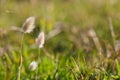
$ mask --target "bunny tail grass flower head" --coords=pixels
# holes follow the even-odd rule
[[[28,33],[32,32],[35,27],[34,22],[35,24],[35,18],[36,17],[32,16],[28,18],[27,18],[22,27],[22,32],[27,33]]]
[[[44,32],[40,32],[37,39],[36,38],[36,43],[37,47],[42,48],[44,44],[45,40],[45,37]]]
[[[36,61],[32,61],[29,66],[29,70],[32,71],[33,71],[38,67],[38,63]]]

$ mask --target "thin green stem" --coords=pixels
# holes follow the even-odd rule
[[[38,67],[36,71],[36,75],[35,80],[38,80],[39,72],[40,59],[40,49],[38,47],[38,55],[37,59],[38,63]]]
[[[38,49],[38,63],[40,63],[40,49]]]
[[[20,47],[20,55],[19,62],[18,71],[17,80],[20,80],[21,69],[22,65],[22,46],[24,37],[24,33],[23,32],[22,37]]]
[[[22,49],[23,45],[22,47],[23,44],[24,34],[23,32],[22,37],[20,47],[20,55],[22,55]]]

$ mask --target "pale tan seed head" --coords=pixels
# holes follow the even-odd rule
[[[44,32],[40,32],[37,39],[36,38],[36,43],[37,47],[42,48],[44,44],[45,40],[45,37]]]
[[[25,33],[29,33],[32,32],[35,27],[34,22],[35,24],[35,18],[36,17],[32,16],[28,18],[27,18],[22,27],[22,31]]]

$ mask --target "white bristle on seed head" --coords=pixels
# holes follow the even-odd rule
[[[44,32],[40,32],[42,33],[39,33],[38,38],[36,40],[36,45],[40,48],[42,48],[44,44],[45,40],[45,37]]]
[[[29,33],[32,32],[35,27],[34,22],[35,24],[35,18],[36,17],[32,16],[28,18],[27,18],[22,27],[22,31],[25,33]]]
[[[38,67],[38,63],[36,61],[32,61],[29,66],[29,70],[33,71]]]

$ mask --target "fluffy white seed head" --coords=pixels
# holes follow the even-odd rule
[[[36,17],[32,16],[28,18],[27,18],[22,27],[22,31],[25,33],[29,33],[32,32],[35,27],[34,22],[35,24],[35,18]]]
[[[44,32],[40,32],[42,33],[39,33],[37,40],[36,38],[36,43],[37,47],[42,48],[44,44],[45,40],[45,37]]]
[[[32,61],[29,66],[29,70],[33,71],[38,67],[38,63],[36,61]]]

